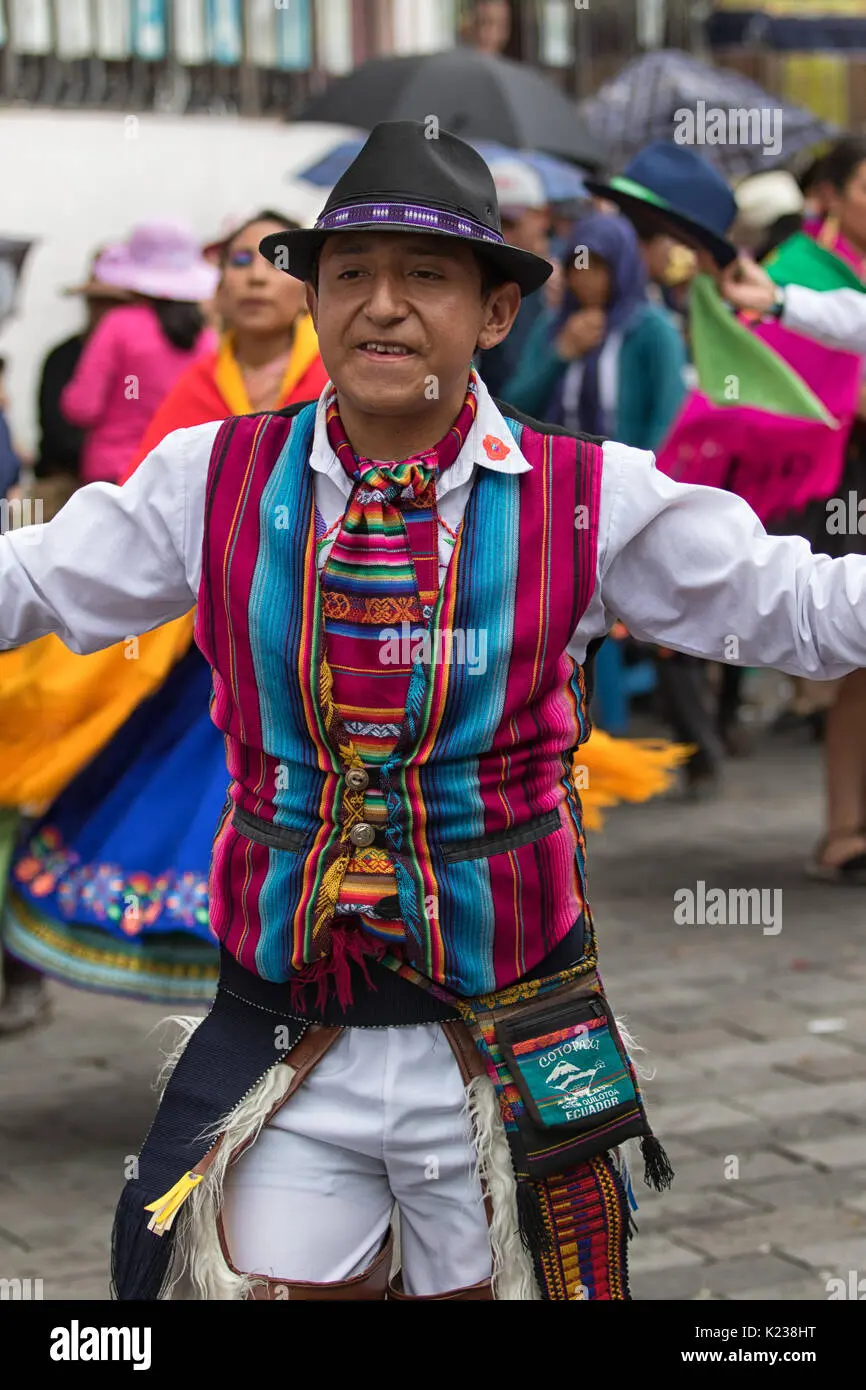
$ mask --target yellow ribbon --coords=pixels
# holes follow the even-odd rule
[[[148,1229],[155,1234],[161,1236],[170,1230],[176,1216],[182,1206],[190,1194],[203,1181],[203,1175],[188,1172],[162,1197],[144,1208],[154,1214],[148,1224]]]

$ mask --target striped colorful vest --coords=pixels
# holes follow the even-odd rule
[[[407,930],[399,950],[423,975],[459,995],[472,996],[513,983],[538,965],[574,926],[585,907],[584,843],[579,799],[571,773],[572,753],[589,733],[582,671],[565,652],[595,586],[602,449],[568,434],[546,434],[511,418],[508,425],[532,470],[515,476],[479,468],[430,627],[442,636],[440,655],[411,686],[403,727],[387,765],[375,770],[389,812],[384,834],[396,869],[399,915]],[[242,966],[270,981],[284,981],[328,952],[318,924],[331,870],[359,813],[345,748],[333,728],[316,544],[314,475],[308,464],[317,411],[314,404],[299,411],[228,419],[215,439],[209,470],[196,640],[213,671],[212,719],[226,737],[230,795],[216,836],[211,869],[211,922],[216,935]],[[485,662],[458,660],[470,640]]]

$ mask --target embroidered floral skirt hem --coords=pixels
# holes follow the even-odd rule
[[[7,902],[2,932],[3,946],[12,955],[59,982],[101,993],[173,1006],[208,1004],[214,995],[218,971],[214,949],[191,941],[181,934],[168,934],[146,942],[107,942],[104,933],[92,928],[60,922],[45,916],[13,892]]]
[[[225,798],[226,776],[223,742],[209,719],[210,671],[194,648],[173,669],[159,691],[139,706],[109,743],[71,783],[42,820],[28,832],[13,855],[1,933],[4,949],[59,981],[97,991],[172,1005],[207,1003],[213,996],[218,975],[218,951],[209,926],[207,880],[212,839]]]

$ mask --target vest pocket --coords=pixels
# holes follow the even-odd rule
[[[516,827],[491,836],[484,836],[442,847],[442,856],[445,863],[453,863],[488,858],[534,843],[562,828],[562,821],[558,810],[553,810],[521,827]]]
[[[245,838],[269,848],[297,853],[301,853],[307,845],[309,837],[303,832],[275,825],[236,806],[232,816],[232,825]]]

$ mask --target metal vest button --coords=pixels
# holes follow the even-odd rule
[[[354,826],[351,830],[349,836],[352,843],[357,847],[367,847],[373,844],[376,832],[373,826],[367,823],[362,822]]]
[[[346,775],[346,782],[349,789],[354,792],[358,792],[365,791],[369,785],[369,776],[367,772],[361,769],[350,769]]]

